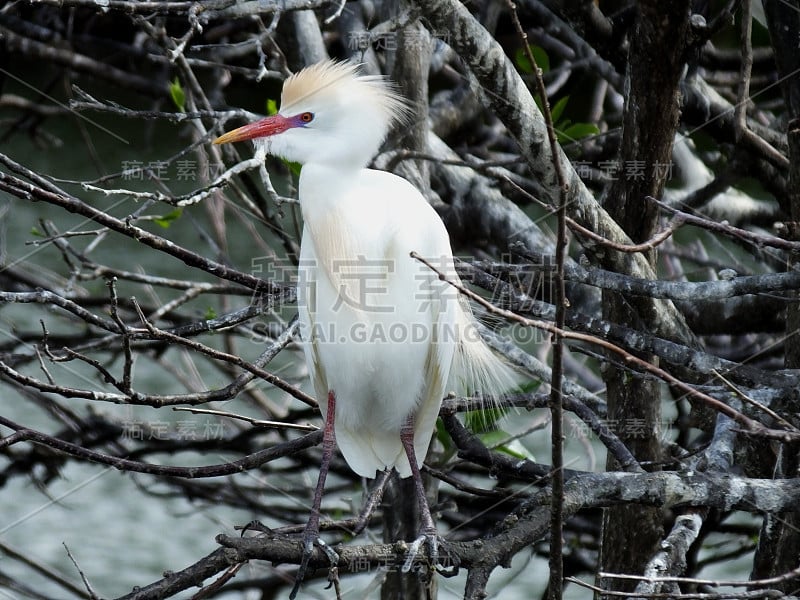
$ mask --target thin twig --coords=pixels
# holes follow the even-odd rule
[[[637,244],[622,244],[614,242],[582,226],[571,218],[567,217],[567,223],[570,228],[581,235],[589,238],[601,245],[622,252],[630,253],[647,252],[653,249],[671,237],[674,232],[683,224],[683,220],[680,216],[676,216],[667,226],[664,230],[656,234],[647,241]]]
[[[67,553],[68,557],[73,564],[77,570],[86,588],[90,598],[94,600],[99,600],[100,596],[95,592],[83,570],[80,567],[77,561],[71,552],[66,542],[61,542]]]
[[[0,540],[0,551],[8,557],[16,560],[30,567],[31,569],[62,587],[70,593],[82,598],[96,598],[96,596],[91,596],[75,584],[69,581],[62,575],[49,566],[38,561],[18,551],[4,542]]]
[[[744,402],[749,404],[764,412],[772,418],[783,427],[788,430],[799,431],[795,426],[765,405],[756,401],[748,396],[735,385],[715,369],[711,372],[723,382],[725,386]]]
[[[195,467],[184,467],[169,465],[156,465],[100,453],[23,426],[0,415],[0,424],[17,431],[14,441],[30,441],[56,450],[83,460],[107,465],[119,470],[157,475],[192,479],[225,476],[260,467],[268,462],[294,454],[299,451],[317,445],[321,440],[322,432],[313,432],[287,442],[280,443],[233,461],[215,465]]]
[[[316,431],[320,428],[309,424],[305,425],[279,421],[263,420],[224,411],[208,409],[203,409],[191,407],[173,407],[173,411],[183,411],[195,414],[206,414],[245,421],[255,426],[268,428],[283,429],[292,429],[309,432]]]
[[[564,439],[563,428],[563,393],[562,388],[564,344],[559,332],[563,330],[566,316],[566,297],[564,279],[564,267],[567,246],[566,209],[569,187],[560,157],[558,142],[542,73],[528,43],[527,36],[519,20],[513,0],[507,0],[514,26],[523,44],[523,49],[533,69],[551,151],[552,160],[559,188],[558,204],[557,209],[556,263],[553,275],[556,329],[553,333],[553,349],[551,373],[551,457],[553,468],[549,567],[550,571],[548,590],[549,598],[559,600],[563,597],[563,500],[564,482],[563,469],[564,465],[563,450]]]
[[[725,222],[717,222],[684,212],[676,209],[663,202],[649,196],[646,200],[655,202],[664,210],[680,218],[687,224],[699,227],[750,243],[758,247],[767,246],[794,252],[800,252],[800,242],[788,240],[774,236],[755,233],[747,230],[735,227]]]
[[[237,356],[214,349],[198,342],[186,339],[158,328],[147,319],[137,301],[134,297],[132,300],[141,320],[148,332],[156,338],[161,339],[193,349],[212,358],[236,365],[252,373],[293,396],[314,409],[318,406],[316,400],[304,392],[273,374],[251,364]]]

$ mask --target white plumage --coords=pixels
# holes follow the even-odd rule
[[[360,475],[373,478],[378,471],[394,467],[403,478],[412,474],[400,437],[401,427],[410,420],[414,428],[414,452],[418,463],[425,457],[447,384],[496,397],[514,385],[514,373],[479,339],[468,303],[428,268],[409,256],[413,250],[440,267],[451,279],[456,280],[449,237],[439,216],[409,182],[392,174],[364,168],[378,151],[392,124],[405,121],[408,107],[392,85],[381,77],[359,75],[355,65],[328,61],[307,67],[285,81],[279,114],[224,134],[215,143],[252,139],[269,153],[303,164],[298,191],[304,222],[298,290],[299,312],[306,359],[322,413],[326,417],[328,393],[336,394],[335,432],[338,445],[351,468]]]
[[[363,169],[353,173],[344,189],[325,184],[341,172],[328,166],[306,165],[300,177],[300,194],[305,224],[301,252],[299,286],[300,317],[307,361],[318,398],[324,398],[331,389],[338,399],[335,429],[338,445],[351,468],[362,476],[374,477],[377,470],[394,467],[403,478],[412,474],[400,440],[400,429],[410,415],[415,418],[414,450],[419,460],[425,456],[445,387],[456,344],[454,337],[458,299],[455,288],[439,281],[433,272],[410,256],[412,250],[437,262],[452,256],[446,231],[436,212],[408,182],[389,173]],[[334,263],[339,256],[346,260]]]
[[[421,535],[409,547],[404,572],[410,569],[421,544],[428,542],[432,564],[437,562],[437,535],[418,467],[426,454],[448,382],[464,391],[497,397],[515,385],[516,375],[480,340],[469,304],[434,272],[410,256],[412,250],[435,265],[451,280],[457,280],[448,234],[438,215],[410,183],[392,174],[365,168],[379,149],[392,124],[408,116],[407,105],[391,85],[380,77],[359,75],[354,65],[327,61],[306,68],[285,81],[279,113],[228,133],[215,140],[215,144],[251,139],[267,152],[303,164],[299,182],[299,197],[304,223],[299,263],[298,305],[305,356],[325,422],[322,461],[311,512],[303,536],[303,556],[290,598],[295,598],[319,536],[320,504],[335,440],[350,467],[361,476],[374,477],[377,471],[394,468],[401,477],[413,476],[421,517]],[[335,552],[322,545],[333,565],[339,560]]]

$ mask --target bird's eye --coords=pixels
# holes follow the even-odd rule
[[[314,114],[310,112],[305,112],[300,115],[300,120],[304,123],[308,123],[312,122],[314,118]]]

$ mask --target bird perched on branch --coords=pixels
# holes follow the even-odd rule
[[[357,65],[326,61],[306,68],[285,80],[279,113],[227,133],[215,140],[215,144],[251,140],[267,153],[300,163],[299,198],[304,224],[299,262],[298,305],[305,357],[324,420],[323,457],[311,515],[304,536],[304,556],[293,597],[319,535],[320,504],[328,467],[336,442],[349,466],[358,474],[372,479],[376,472],[394,468],[401,477],[413,476],[422,518],[421,536],[410,545],[415,554],[426,541],[435,563],[438,537],[418,468],[427,451],[443,396],[449,389],[466,388],[468,392],[497,397],[515,385],[515,374],[480,338],[468,303],[455,288],[411,255],[412,251],[430,262],[451,281],[457,281],[448,233],[437,213],[408,181],[390,173],[366,168],[394,124],[403,124],[410,114],[405,101],[386,79],[359,74]]]

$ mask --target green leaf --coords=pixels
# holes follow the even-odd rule
[[[483,444],[490,448],[502,444],[512,436],[506,432],[499,429],[480,433],[476,436],[483,442]]]
[[[266,105],[267,115],[270,116],[276,114],[278,111],[277,102],[273,99],[267,99]]]
[[[169,89],[172,100],[180,112],[185,112],[185,103],[186,97],[178,78],[176,77],[169,85]]]
[[[485,409],[467,412],[465,415],[465,424],[468,429],[476,433],[483,433],[496,430],[498,421],[506,414],[504,410],[496,408],[485,408]]]
[[[531,50],[533,54],[535,61],[542,71],[542,73],[547,73],[550,69],[550,63],[549,56],[543,48],[536,46],[531,46]]]
[[[540,47],[531,44],[529,47],[536,63],[543,73],[547,73],[550,69],[550,65],[549,58],[545,50]],[[527,74],[533,74],[533,66],[528,58],[527,53],[524,48],[519,48],[515,51],[514,60],[520,72]]]
[[[182,208],[177,208],[165,215],[157,217],[153,219],[154,223],[165,229],[170,227],[173,221],[177,220],[182,214]]]
[[[488,432],[482,433],[478,435],[479,439],[489,448],[494,447],[499,451],[518,459],[525,459],[534,460],[533,455],[525,449],[519,441],[509,439],[512,437],[508,432],[499,429]]]
[[[205,315],[204,316],[205,320],[211,320],[216,318],[217,314],[214,308],[209,306],[206,311]]]
[[[566,136],[564,132],[568,130],[572,125],[572,120],[566,119],[556,124],[554,126],[557,140],[561,144],[575,141],[570,138]]]
[[[45,234],[38,229],[36,226],[32,227],[30,232],[32,236],[41,237],[45,237]]]
[[[282,161],[289,169],[292,174],[299,177],[301,171],[302,165],[299,163],[282,159]]]
[[[439,441],[443,446],[446,452],[453,449],[453,442],[446,430],[443,422],[441,418],[437,418],[436,425],[436,436]]]
[[[599,127],[592,123],[574,123],[559,132],[558,137],[560,142],[561,141],[569,142],[579,140],[592,135],[596,135],[600,133]]]
[[[554,124],[557,124],[569,100],[569,96],[565,96],[557,101],[551,108],[551,117]]]

